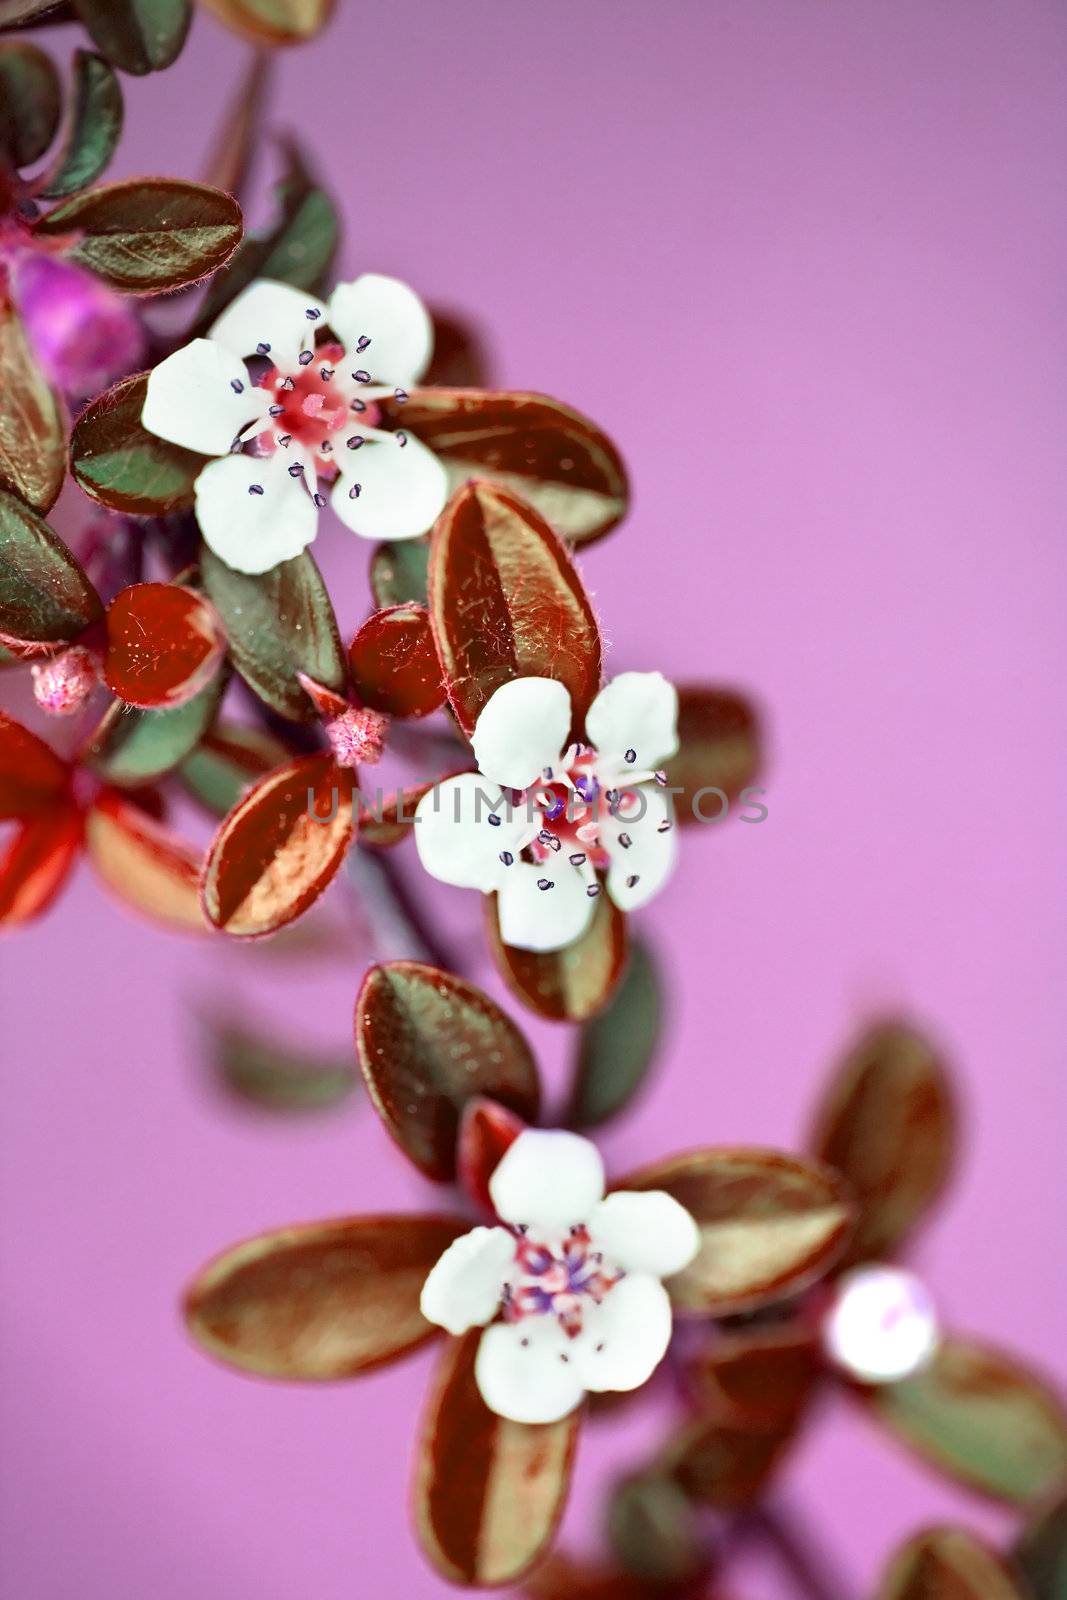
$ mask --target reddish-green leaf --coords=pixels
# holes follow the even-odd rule
[[[0,491],[0,640],[19,655],[36,654],[73,641],[103,613],[98,595],[76,559],[43,519],[13,496]]]
[[[672,1298],[677,1310],[722,1315],[748,1310],[794,1296],[824,1274],[839,1259],[851,1232],[852,1216],[845,1186],[834,1171],[815,1163],[764,1148],[697,1149],[645,1169],[617,1183],[618,1189],[665,1189],[690,1211],[701,1229],[702,1247],[693,1263],[669,1282]]]
[[[185,1316],[190,1333],[211,1355],[243,1371],[286,1380],[329,1381],[348,1377],[392,1360],[426,1340],[437,1331],[420,1315],[419,1296],[430,1269],[464,1227],[463,1220],[432,1216],[356,1217],[289,1227],[248,1240],[219,1256],[196,1277],[185,1298]]]
[[[522,392],[498,392],[475,389],[418,388],[401,405],[390,400],[385,409],[399,425],[410,430],[444,462],[454,490],[473,477],[487,478],[533,506],[562,536],[575,543],[587,543],[606,534],[625,514],[629,492],[625,469],[619,453],[605,434],[583,415],[547,396]]]
[[[359,820],[359,837],[361,845],[374,849],[391,848],[409,835],[419,801],[440,779],[387,794],[367,796],[367,802],[361,808]]]
[[[760,729],[755,709],[747,698],[734,691],[693,684],[679,686],[679,751],[666,765],[668,784],[681,791],[673,797],[678,822],[683,825],[704,819],[717,820],[726,803],[710,793],[694,802],[701,790],[718,790],[730,802],[755,780],[760,766]]]
[[[225,817],[254,783],[289,760],[293,753],[277,739],[257,729],[230,724],[213,729],[183,763],[177,775],[184,789],[219,818]]]
[[[463,730],[470,735],[479,714],[498,687],[516,677],[533,675],[555,678],[570,692],[575,728],[579,727],[600,685],[601,641],[593,609],[569,554],[538,512],[511,494],[483,480],[471,482],[454,494],[433,531],[429,584],[429,609],[449,699]]]
[[[227,674],[223,670],[191,699],[178,706],[144,710],[114,701],[87,742],[84,758],[107,782],[126,787],[137,787],[154,782],[179,766],[199,743],[214,719],[225,687]]]
[[[597,899],[595,915],[581,938],[558,951],[534,952],[505,945],[501,939],[494,895],[488,898],[486,920],[488,943],[502,976],[518,998],[539,1015],[555,1021],[585,1022],[602,1010],[609,1001],[625,968],[628,935],[626,918],[605,892]]]
[[[1015,1562],[1025,1577],[1032,1600],[1063,1600],[1067,1592],[1067,1498],[1062,1498],[1028,1524],[1018,1539],[1013,1553]]]
[[[59,79],[51,59],[37,47],[21,41],[2,41],[0,45],[0,150],[15,168],[26,166],[38,160],[51,144],[59,123],[61,100]]]
[[[70,440],[71,470],[80,487],[93,498],[111,509],[140,515],[163,516],[193,504],[195,480],[205,464],[205,457],[162,440],[142,427],[141,420],[149,373],[140,373],[124,379],[89,404],[76,423]]]
[[[82,833],[81,816],[72,806],[53,806],[32,820],[21,824],[0,857],[0,927],[20,926],[36,918],[46,910],[64,884],[80,848]]]
[[[615,1567],[580,1561],[563,1553],[551,1552],[524,1581],[523,1590],[530,1600],[670,1600],[671,1592]]]
[[[376,604],[383,609],[409,602],[423,604],[427,601],[430,542],[427,537],[389,542],[379,545],[375,550],[370,563],[369,578]]]
[[[268,775],[252,788],[225,819],[210,847],[201,886],[203,907],[212,924],[235,937],[256,937],[271,933],[300,916],[324,891],[340,866],[353,832],[353,776],[351,770],[337,767],[328,754],[316,754],[299,759]]]
[[[0,490],[9,490],[39,513],[48,511],[58,496],[64,476],[66,453],[65,430],[60,404],[38,367],[17,314],[0,289],[0,393],[4,398],[0,410]]]
[[[408,602],[375,613],[362,625],[349,646],[349,665],[356,694],[364,704],[384,713],[401,717],[423,717],[442,706],[446,694],[426,607]]]
[[[888,1020],[869,1028],[854,1046],[832,1080],[818,1112],[811,1141],[812,1152],[846,1177],[858,1202],[858,1223],[846,1259],[848,1263],[885,1257],[897,1249],[942,1192],[952,1169],[957,1140],[956,1112],[945,1065],[927,1039],[904,1023]]]
[[[663,1001],[658,969],[645,944],[633,942],[622,978],[604,1009],[585,1024],[580,1033],[567,1124],[581,1129],[596,1126],[618,1114],[640,1090],[653,1063],[660,1030]]]
[[[0,820],[31,818],[52,807],[56,801],[67,795],[71,780],[71,769],[41,739],[0,710]]]
[[[295,1046],[249,1028],[241,1020],[222,1017],[205,1020],[204,1032],[208,1063],[214,1082],[236,1100],[273,1112],[312,1112],[330,1108],[351,1097],[361,1081],[349,1053],[310,1052],[305,1045]]]
[[[526,1040],[509,1018],[480,990],[447,972],[418,962],[400,961],[373,967],[367,972],[356,1003],[355,1034],[357,1053],[374,1104],[391,1135],[414,1163],[431,1178],[443,1181],[455,1176],[457,1136],[462,1109],[474,1096],[488,1096],[533,1122],[539,1109],[540,1089],[537,1068]]]
[[[202,690],[218,670],[226,646],[217,614],[209,602],[192,590],[173,583],[146,583],[131,586],[119,593],[107,609],[107,651],[104,664],[105,677],[112,692],[129,704],[143,709],[181,705]]]
[[[462,1110],[456,1145],[457,1179],[464,1191],[485,1211],[493,1211],[488,1185],[493,1173],[506,1151],[526,1126],[524,1119],[494,1100],[478,1096],[467,1101]]]
[[[75,8],[97,47],[116,66],[133,75],[142,75],[167,67],[174,61],[184,45],[191,19],[190,0],[74,0]]]
[[[1011,1357],[968,1340],[948,1336],[929,1365],[907,1379],[862,1391],[869,1406],[897,1437],[952,1478],[1000,1500],[1016,1504],[1032,1504],[1059,1491],[1067,1479],[1067,1414],[1060,1396],[1046,1382]]]
[[[205,933],[209,930],[200,906],[198,890],[202,854],[170,831],[141,808],[116,791],[104,791],[88,813],[86,824],[86,846],[91,861],[102,880],[121,902],[168,928],[188,932]]]
[[[219,18],[236,32],[254,43],[266,45],[284,45],[298,43],[315,37],[326,25],[334,9],[335,0],[203,0]]]
[[[482,1330],[476,1329],[447,1348],[424,1423],[415,1482],[415,1523],[424,1552],[447,1581],[485,1588],[517,1581],[550,1543],[565,1502],[579,1425],[580,1411],[554,1424],[531,1426],[510,1421],[488,1410],[474,1380],[474,1362]]]
[[[645,1580],[654,1591],[679,1587],[695,1579],[706,1565],[704,1542],[694,1507],[679,1486],[669,1475],[654,1468],[627,1476],[614,1485],[608,1501],[606,1529],[610,1546],[624,1571]]]
[[[484,387],[488,379],[489,359],[479,327],[462,315],[432,304],[429,309],[433,325],[433,350],[430,365],[423,377],[422,388],[449,387]]]
[[[36,224],[35,233],[46,238],[75,237],[77,241],[66,258],[88,269],[113,287],[128,293],[152,294],[184,287],[213,272],[231,256],[243,236],[242,210],[231,195],[180,179],[153,178],[128,180],[98,187],[61,202]]]
[[[291,720],[314,721],[318,711],[300,681],[300,673],[338,694],[347,680],[344,655],[330,598],[312,557],[307,551],[259,576],[236,573],[205,548],[202,554],[201,571],[205,590],[222,618],[234,666],[257,695],[274,710]]]
[[[942,1527],[924,1531],[907,1542],[894,1556],[876,1592],[876,1600],[1027,1600],[1026,1593],[1006,1564],[991,1548],[964,1529]]]
[[[67,129],[62,146],[46,172],[34,185],[36,193],[52,199],[63,198],[85,189],[99,177],[109,164],[122,131],[124,108],[120,85],[110,65],[98,55],[80,49],[75,52],[73,98]]]

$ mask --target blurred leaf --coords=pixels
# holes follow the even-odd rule
[[[85,758],[107,781],[122,786],[137,786],[154,782],[178,766],[197,745],[214,720],[225,687],[226,673],[220,673],[193,698],[176,707],[153,710],[140,710],[115,701],[106,713],[89,741]]]
[[[492,1213],[493,1209],[489,1188],[489,1181],[506,1151],[527,1125],[523,1118],[490,1098],[477,1096],[468,1100],[462,1108],[456,1145],[456,1170],[457,1180],[466,1194],[485,1211]]]
[[[553,1550],[524,1581],[522,1592],[533,1600],[669,1600],[671,1590],[650,1583],[616,1567],[581,1561]]]
[[[1014,1548],[1014,1562],[1025,1577],[1032,1600],[1067,1600],[1067,1498],[1058,1501],[1024,1528]]]
[[[65,426],[59,402],[37,366],[22,325],[14,309],[0,291],[0,392],[4,396],[0,412],[0,490],[9,490],[38,512],[47,512],[55,502],[63,482],[66,458]]]
[[[922,1532],[906,1543],[893,1558],[876,1592],[876,1600],[1026,1600],[1025,1595],[1000,1557],[985,1544],[965,1530],[943,1527]]]
[[[79,49],[74,56],[73,101],[63,144],[46,172],[34,186],[36,194],[53,199],[64,198],[85,189],[99,177],[109,164],[121,134],[124,117],[123,97],[119,81],[109,64],[98,55]]]
[[[359,838],[361,845],[371,849],[391,848],[407,837],[414,822],[415,813],[419,800],[435,786],[433,781],[385,795],[375,794],[373,806],[362,806],[359,821]]]
[[[927,1039],[904,1023],[888,1020],[869,1028],[853,1047],[831,1081],[818,1110],[810,1143],[813,1153],[846,1177],[859,1203],[858,1225],[844,1264],[887,1257],[902,1244],[942,1192],[951,1172],[957,1145],[956,1111],[945,1066]]]
[[[683,1153],[618,1181],[614,1188],[639,1190],[664,1189],[690,1211],[701,1229],[702,1249],[691,1265],[668,1282],[676,1310],[722,1316],[791,1298],[822,1276],[839,1259],[851,1232],[852,1213],[843,1183],[831,1169],[766,1148],[711,1149]]]
[[[203,689],[219,669],[226,648],[215,609],[193,590],[174,583],[144,583],[129,586],[118,594],[107,608],[107,649],[103,670],[110,690],[127,704],[148,709],[184,704]]]
[[[641,1089],[654,1058],[661,1025],[663,1000],[658,970],[646,945],[633,942],[623,976],[604,1010],[585,1023],[580,1034],[570,1106],[565,1120],[570,1127],[583,1128],[595,1127],[619,1113]]]
[[[67,797],[71,781],[71,769],[36,735],[0,710],[0,820],[31,818],[48,809],[57,801]]]
[[[431,1563],[449,1582],[484,1587],[516,1582],[550,1543],[565,1503],[581,1411],[553,1424],[532,1426],[512,1422],[487,1409],[474,1380],[474,1359],[483,1330],[477,1328],[463,1338],[449,1341],[425,1418],[418,1454],[415,1487],[415,1520],[420,1543]]]
[[[70,440],[71,468],[75,480],[90,497],[114,510],[142,515],[163,516],[193,504],[195,481],[206,462],[203,456],[162,440],[142,427],[141,420],[149,376],[147,372],[125,378],[91,402],[76,423]]]
[[[189,1332],[212,1356],[239,1370],[287,1380],[328,1381],[348,1377],[392,1360],[420,1344],[437,1332],[419,1313],[419,1297],[429,1270],[464,1226],[461,1219],[410,1215],[390,1217],[361,1217],[286,1227],[237,1245],[207,1265],[189,1288],[184,1305]]]
[[[427,597],[430,544],[428,537],[390,542],[378,545],[372,557],[369,576],[376,603],[382,609],[407,602],[426,603]]]
[[[241,201],[262,141],[262,126],[265,101],[273,60],[267,52],[257,51],[251,59],[241,83],[231,98],[230,104],[203,171],[202,180],[209,185],[232,195]]]
[[[615,1485],[607,1504],[607,1536],[615,1557],[626,1572],[661,1585],[680,1585],[697,1576],[704,1565],[700,1531],[692,1505],[671,1477],[651,1470],[625,1478]]]
[[[346,679],[345,661],[331,601],[313,558],[307,551],[263,574],[254,576],[234,572],[205,547],[202,553],[201,572],[205,590],[221,616],[227,634],[232,662],[251,689],[272,709],[290,720],[313,721],[318,715],[298,677],[300,672],[336,693],[343,690]]]
[[[505,945],[500,938],[495,895],[487,897],[487,932],[490,949],[501,975],[520,1000],[539,1015],[554,1021],[585,1022],[607,1006],[624,969],[627,952],[627,919],[605,892],[597,899],[595,915],[582,937],[567,946],[552,952],[534,952]]]
[[[570,692],[575,730],[579,727],[600,685],[601,641],[593,609],[571,558],[548,524],[530,506],[484,480],[468,483],[452,497],[433,529],[429,586],[429,610],[449,698],[462,729],[470,735],[481,712],[499,686],[519,676],[537,675],[558,679]]]
[[[69,644],[103,614],[99,597],[76,559],[43,519],[11,495],[0,491],[0,639],[20,654],[37,653],[34,647]]]
[[[234,1097],[272,1111],[291,1112],[313,1111],[330,1107],[350,1097],[360,1080],[349,1055],[315,1053],[279,1043],[236,1022],[223,1018],[206,1020],[205,1029],[211,1068],[216,1080]]]
[[[0,42],[0,150],[10,158],[10,164],[16,168],[27,166],[36,161],[46,152],[58,129],[61,104],[61,90],[58,76],[50,57],[35,46],[22,41]]]
[[[240,207],[229,194],[184,180],[153,178],[128,180],[97,187],[62,201],[35,224],[35,234],[49,239],[77,233],[79,240],[67,253],[67,259],[86,268],[114,288],[128,293],[153,294],[188,286],[215,270],[229,258],[241,240],[243,225]]]
[[[433,350],[430,365],[422,380],[423,388],[447,387],[464,387],[485,388],[488,379],[489,361],[478,327],[461,313],[429,306],[433,327]]]
[[[514,1023],[483,992],[452,974],[418,962],[394,961],[368,969],[356,1002],[355,1035],[357,1054],[374,1106],[399,1147],[428,1177],[442,1182],[455,1177],[459,1115],[474,1096],[486,1096],[519,1113],[527,1122],[536,1120],[540,1099],[539,1075],[528,1044]]]
[[[561,403],[541,394],[456,388],[415,388],[402,404],[389,398],[383,405],[384,414],[400,427],[408,428],[443,460],[453,492],[472,478],[487,480],[534,509],[558,534],[576,544],[586,544],[606,534],[619,522],[627,509],[629,490],[624,464],[614,445],[593,422]]]
[[[904,1443],[951,1478],[995,1498],[1017,1505],[1031,1504],[1059,1492],[1067,1478],[1067,1414],[1058,1393],[1013,1358],[960,1337],[946,1336],[932,1362],[909,1378],[862,1391],[863,1398],[882,1422]]]
[[[224,817],[258,779],[286,763],[293,754],[280,741],[261,731],[228,723],[211,731],[181,765],[176,775],[187,792],[218,817]]]
[[[254,43],[269,45],[289,45],[312,39],[325,27],[334,10],[335,0],[201,0],[222,21],[238,33]]]
[[[98,874],[121,902],[171,929],[206,934],[209,928],[200,907],[198,893],[201,853],[169,831],[137,805],[114,791],[103,791],[87,815],[86,843],[89,856]]]
[[[22,823],[0,854],[0,929],[27,924],[47,910],[68,877],[81,845],[82,825],[80,814],[71,806],[54,805],[31,820]]]
[[[750,701],[738,692],[704,685],[691,684],[679,686],[679,751],[666,765],[668,785],[681,790],[674,798],[676,816],[682,825],[701,821],[694,809],[694,797],[703,789],[719,789],[731,801],[753,782],[759,772],[761,735],[757,715]],[[704,817],[712,817],[712,803],[703,799],[700,804]]]
[[[424,717],[443,705],[445,696],[442,674],[426,607],[409,602],[374,613],[360,628],[350,644],[348,656],[353,685],[362,703],[384,713],[399,717]]]
[[[169,66],[177,57],[185,43],[191,19],[190,0],[74,0],[75,9],[98,49],[116,66],[133,75],[143,75]]]

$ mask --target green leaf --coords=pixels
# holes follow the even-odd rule
[[[308,40],[316,36],[325,26],[334,10],[335,0],[204,0],[211,10],[232,29],[255,44],[286,45]]]
[[[8,489],[38,512],[48,512],[58,496],[63,481],[66,459],[65,428],[60,404],[38,368],[21,323],[12,305],[4,300],[0,293],[0,489]]]
[[[49,147],[57,130],[60,116],[61,94],[59,79],[51,59],[37,47],[21,41],[0,43],[0,148],[9,156],[11,165],[17,168],[29,165],[39,159]]]
[[[628,942],[627,919],[605,892],[597,898],[595,915],[580,938],[559,950],[536,952],[505,945],[501,939],[495,894],[486,898],[486,928],[491,953],[501,974],[513,993],[534,1012],[552,1021],[585,1022],[603,1009],[608,1003],[623,972]]]
[[[122,91],[115,73],[103,58],[87,51],[77,50],[74,62],[73,104],[63,145],[48,171],[35,186],[37,194],[56,199],[66,197],[86,188],[98,178],[110,162],[122,130],[124,114]]]
[[[224,309],[256,278],[268,278],[314,292],[328,276],[339,244],[340,224],[332,201],[313,179],[296,144],[289,140],[284,146],[287,162],[286,172],[278,188],[279,219],[265,236],[247,236],[225,269],[212,284],[190,337],[207,329]]]
[[[298,721],[314,721],[318,713],[296,675],[301,672],[326,688],[340,693],[346,681],[345,660],[330,597],[311,555],[307,551],[260,576],[236,573],[205,547],[200,568],[205,590],[222,617],[229,641],[231,658],[237,671],[264,702],[284,717]]]
[[[216,270],[233,254],[241,239],[243,228],[241,209],[232,196],[208,187],[177,179],[147,178],[104,185],[62,202],[36,224],[35,233],[46,238],[81,235],[66,257],[93,272],[112,287],[129,293],[152,294],[188,286]]]
[[[1067,1595],[1067,1498],[1063,1498],[1038,1517],[1023,1530],[1013,1551],[1015,1563],[1026,1578],[1033,1600],[1064,1600]]]
[[[100,599],[78,562],[45,521],[12,496],[0,491],[0,638],[17,649],[32,651],[32,646],[69,644],[103,614]]]
[[[140,422],[149,374],[145,372],[124,379],[89,404],[76,423],[71,438],[71,470],[76,481],[89,496],[114,510],[141,515],[163,516],[193,504],[195,481],[206,462],[204,457],[163,440],[145,430]]]
[[[293,754],[280,741],[258,730],[229,724],[212,731],[182,764],[176,775],[183,787],[208,810],[221,818],[226,816],[254,783],[271,771],[287,762]]]
[[[930,1364],[909,1378],[861,1392],[870,1408],[898,1438],[953,1479],[1012,1504],[1034,1503],[1058,1491],[1067,1475],[1067,1414],[1058,1395],[1041,1379],[1007,1355],[957,1337],[947,1337]]]
[[[75,9],[98,49],[116,66],[133,75],[143,75],[169,66],[176,58],[184,45],[191,20],[191,0],[74,0]]]
[[[158,710],[138,710],[114,701],[93,735],[86,752],[86,760],[109,782],[122,786],[136,786],[155,781],[182,763],[200,741],[215,718],[228,675],[223,671],[194,698],[177,707]]]
[[[631,946],[629,958],[622,980],[604,1010],[584,1024],[580,1035],[570,1107],[566,1121],[577,1128],[595,1127],[619,1113],[640,1089],[654,1058],[663,1012],[663,1000],[658,969],[645,945],[637,941]]]
[[[241,1100],[274,1111],[311,1111],[331,1107],[350,1097],[360,1082],[350,1052],[328,1055],[279,1044],[276,1040],[251,1031],[237,1021],[207,1020],[205,1030],[209,1064],[214,1077],[226,1091]]]
[[[390,542],[378,546],[371,559],[369,577],[377,605],[381,610],[397,604],[414,602],[425,605],[427,597],[430,544],[428,537]]]
[[[645,1580],[651,1585],[684,1585],[695,1577],[705,1563],[697,1516],[685,1493],[669,1476],[650,1469],[617,1482],[607,1504],[607,1534],[613,1553],[623,1570]]]
[[[875,1600],[1028,1600],[1021,1587],[1001,1557],[987,1545],[962,1528],[940,1527],[924,1531],[907,1542],[894,1556],[876,1592]]]

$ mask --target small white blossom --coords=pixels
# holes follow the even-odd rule
[[[605,1197],[603,1164],[595,1145],[581,1136],[563,1131],[525,1130],[509,1147],[488,1184],[498,1225],[476,1228],[453,1243],[432,1269],[421,1294],[422,1315],[456,1335],[484,1326],[474,1372],[484,1402],[498,1414],[521,1423],[549,1423],[571,1413],[588,1391],[631,1390],[647,1381],[666,1353],[672,1326],[671,1302],[661,1280],[680,1271],[692,1261],[701,1245],[698,1227],[689,1213],[667,1193],[616,1191]]]
[[[920,1279],[900,1267],[868,1264],[846,1273],[836,1286],[835,1297],[823,1325],[823,1343],[829,1358],[847,1375],[863,1383],[878,1384],[896,1382],[923,1368],[934,1356],[939,1342],[938,1320],[932,1298]]]

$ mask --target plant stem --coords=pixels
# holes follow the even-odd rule
[[[848,1587],[832,1559],[822,1547],[811,1542],[806,1529],[802,1530],[796,1518],[779,1507],[756,1507],[741,1519],[738,1529],[739,1543],[757,1539],[772,1551],[780,1566],[789,1576],[799,1593],[809,1600],[847,1600]]]

